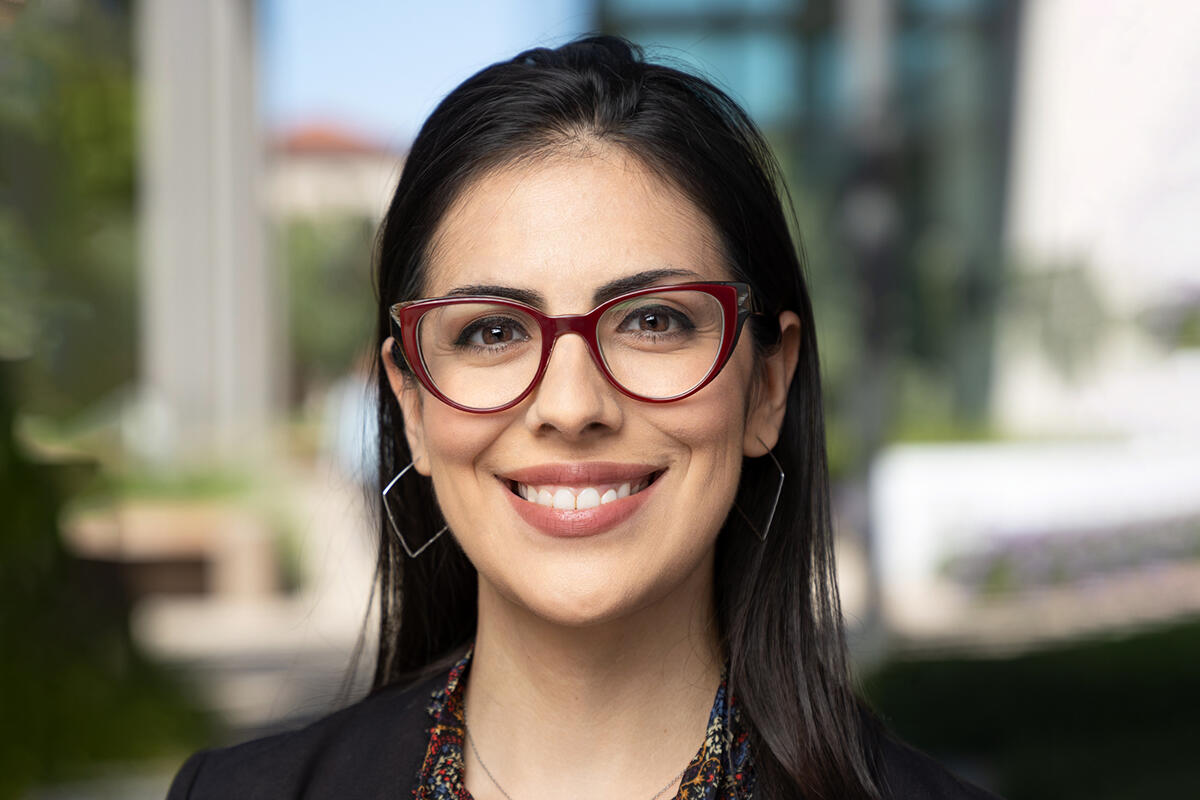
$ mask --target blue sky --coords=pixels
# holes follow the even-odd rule
[[[441,97],[477,69],[530,47],[559,44],[591,27],[590,3],[585,0],[426,0],[349,0],[333,3],[323,0],[259,0],[259,34],[261,75],[260,100],[270,130],[299,122],[332,121],[386,142],[406,145]]]

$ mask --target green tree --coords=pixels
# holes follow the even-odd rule
[[[134,93],[128,8],[122,3],[59,2],[27,4],[0,31],[0,319],[0,354],[30,357],[19,390],[39,413],[64,417],[80,412],[133,379],[136,362],[136,321]]]
[[[0,537],[0,641],[4,642],[4,657],[0,659],[0,706],[3,710],[0,732],[0,798],[21,796],[31,785],[74,777],[105,761],[171,756],[194,747],[207,738],[208,723],[186,700],[170,677],[139,652],[128,631],[128,604],[111,571],[73,559],[62,544],[57,521],[66,495],[91,472],[87,464],[46,465],[32,462],[13,435],[13,362],[0,359],[0,506],[5,509],[4,535]]]
[[[289,340],[293,369],[293,401],[300,401],[311,388],[331,382],[346,372],[362,354],[367,343],[372,341],[375,309],[371,290],[371,256],[375,223],[365,217],[333,216],[319,219],[298,218],[282,221],[277,234],[278,249],[288,287]]]

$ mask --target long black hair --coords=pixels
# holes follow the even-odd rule
[[[756,349],[761,355],[777,344],[779,311],[794,310],[801,322],[799,362],[775,454],[788,476],[772,528],[764,544],[741,513],[730,513],[716,542],[715,593],[719,632],[730,661],[730,683],[750,732],[760,794],[773,799],[877,797],[857,703],[850,684],[834,569],[819,365],[811,302],[780,194],[784,189],[777,164],[759,130],[731,98],[702,78],[645,60],[639,48],[618,37],[584,38],[555,49],[534,49],[481,70],[449,94],[426,121],[411,148],[378,239],[378,349],[390,334],[389,305],[422,296],[430,240],[448,208],[473,180],[498,166],[541,157],[592,141],[620,147],[690,198],[715,226],[733,276],[749,283],[768,314],[751,322]],[[473,638],[477,620],[475,569],[450,535],[440,537],[417,559],[408,559],[381,514],[377,582],[381,624],[374,688],[399,682],[445,660]],[[405,479],[389,496],[397,524],[419,545],[444,525],[428,478]],[[398,402],[377,365],[380,487],[411,461]],[[746,459],[735,505],[749,516],[770,506],[779,475],[768,458]]]

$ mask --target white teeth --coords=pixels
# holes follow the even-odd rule
[[[563,488],[556,491],[553,497],[553,504],[554,508],[562,510],[570,510],[576,507],[575,496],[567,489]]]
[[[625,482],[614,488],[610,485],[602,491],[596,487],[586,487],[576,490],[560,486],[550,486],[540,487],[519,483],[515,485],[515,493],[529,502],[561,510],[578,510],[595,508],[638,493],[650,485],[650,480],[642,479],[633,483]]]

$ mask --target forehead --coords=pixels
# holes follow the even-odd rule
[[[551,313],[587,310],[594,288],[630,275],[651,270],[673,270],[692,274],[664,282],[730,279],[716,233],[708,218],[681,192],[617,148],[603,148],[585,155],[563,155],[494,170],[468,185],[444,217],[433,239],[424,294],[437,297],[467,285],[492,285],[534,289],[545,296]]]

